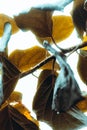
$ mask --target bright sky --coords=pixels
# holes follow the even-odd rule
[[[12,17],[15,15],[17,15],[23,11],[24,12],[25,10],[25,12],[29,10],[33,5],[42,4],[43,0],[37,0],[39,1],[33,0],[33,3],[32,0],[3,0],[1,1],[0,2],[0,13],[3,13]],[[22,79],[20,79],[17,85],[16,90],[17,90],[23,93],[23,102],[28,108],[31,112],[31,113],[34,117],[35,115],[32,110],[32,100],[36,90],[37,80],[37,78],[33,76],[32,75],[31,73],[30,75],[29,75]],[[25,49],[31,46],[33,46],[37,44],[38,44],[38,42],[35,37],[31,32],[25,32],[19,31],[19,32],[13,35],[12,36],[10,40],[8,46],[9,50],[9,54],[10,53],[14,50],[18,48],[19,49]],[[77,37],[76,32],[72,32],[74,33],[67,39],[68,40],[61,42],[61,47],[63,44],[63,48],[65,44],[64,43],[66,42],[67,44],[65,45],[70,46],[72,43],[74,46],[75,41],[74,41],[76,37],[77,44],[78,43],[80,43],[80,41]],[[75,70],[76,71],[75,65],[77,62],[78,57],[76,56],[78,55],[74,54],[70,56],[68,61]],[[53,129],[51,128],[47,125],[42,122],[41,125],[41,130],[46,130],[44,129],[51,130]],[[73,56],[77,57],[75,61],[72,64],[72,60]],[[71,5],[70,4],[70,8],[68,8],[67,7],[65,11],[66,13],[70,10],[68,9],[71,9]],[[58,0],[52,0],[50,1],[52,4],[52,2],[56,2]],[[79,78],[77,74],[76,76],[77,80]],[[49,2],[49,1],[50,0],[46,0],[46,1],[43,2]],[[74,40],[73,38],[74,35]],[[84,83],[83,85],[85,86]],[[82,85],[82,82],[81,83]]]

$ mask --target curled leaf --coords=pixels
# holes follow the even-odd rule
[[[53,73],[53,71],[49,70],[45,70],[43,71],[42,71],[39,77],[37,88],[37,90],[33,100],[33,109],[35,112],[38,120],[43,121],[52,127],[53,130],[78,130],[80,128],[84,128],[86,126],[87,118],[84,114],[79,111],[78,109],[74,108],[70,110],[68,111],[70,112],[65,112],[58,114],[54,111],[52,109],[51,105],[52,105],[53,89],[54,85],[57,75],[57,73]]]
[[[45,60],[46,57],[50,55],[45,49],[38,46],[34,46],[34,47],[24,50],[16,50],[13,52],[12,53],[9,57],[9,59],[13,64],[17,66],[17,68],[21,71],[26,71],[33,68],[34,66],[38,64],[43,60]],[[53,61],[48,62],[46,65],[45,65],[41,68],[43,69],[52,69],[53,63]],[[59,68],[57,64],[55,62],[55,68],[58,69]]]
[[[83,98],[81,94],[81,91],[77,82],[75,79],[73,72],[70,67],[68,63],[67,64],[65,55],[60,52],[59,52],[55,49],[46,41],[44,41],[44,47],[52,53],[54,54],[60,66],[61,67],[60,72],[55,82],[54,90],[53,94],[52,109],[58,112],[63,112],[69,110],[74,104],[80,100],[84,99]]]
[[[12,27],[12,34],[13,34],[19,31],[19,29],[16,24],[16,23],[13,18],[10,17],[4,14],[0,14],[0,36],[4,35],[3,34],[4,26],[4,24],[7,22],[11,23]]]

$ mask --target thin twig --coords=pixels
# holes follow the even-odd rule
[[[30,70],[26,72],[22,73],[21,72],[20,78],[21,78],[27,75],[32,73],[38,69],[49,61],[53,60],[54,58],[55,60],[55,56],[51,56],[49,57],[43,61],[42,61],[37,65]]]

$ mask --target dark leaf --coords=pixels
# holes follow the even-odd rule
[[[58,112],[68,111],[66,110],[70,109],[70,107],[74,105],[79,101],[83,99],[82,94],[81,96],[81,91],[78,84],[77,85],[77,81],[75,79],[73,72],[70,67],[68,63],[66,61],[66,56],[61,52],[59,52],[53,48],[51,46],[48,42],[45,41],[44,43],[44,47],[52,53],[54,54],[59,64],[61,69],[60,68],[60,73],[57,78],[55,83],[53,95],[52,105],[52,109]]]
[[[21,126],[23,130],[39,130],[39,128],[36,124],[29,120],[27,118],[14,108],[10,106],[9,105],[9,110],[11,118],[17,125]]]
[[[20,75],[20,71],[9,61],[6,57],[2,56],[3,70],[3,87],[4,97],[3,104],[5,100],[6,102],[7,99],[13,91],[15,87]]]
[[[0,129],[2,130],[6,130],[6,129],[10,130],[14,130],[12,128],[12,124],[11,123],[9,114],[8,109],[8,107],[6,107],[2,110],[0,110]]]
[[[43,118],[48,118],[49,121],[49,116],[47,116],[48,114],[46,113],[49,113],[50,116],[51,112],[51,105],[53,94],[53,88],[55,80],[57,74],[55,72],[54,74],[52,70],[43,70],[40,75],[39,78],[37,87],[37,91],[34,97],[33,102],[33,110],[34,110],[36,114],[38,119],[43,120]]]
[[[67,112],[65,114],[65,112],[58,114],[56,113],[58,112],[53,111],[51,106],[52,104],[53,91],[53,87],[55,80],[57,76],[57,74],[54,74],[53,71],[49,70],[45,70],[43,71],[42,71],[39,77],[38,85],[37,87],[37,91],[34,97],[33,104],[33,109],[35,112],[37,116],[37,119],[41,121],[43,121],[52,127],[53,130],[79,130],[79,128],[82,128],[86,126],[87,118],[82,112],[75,108],[73,108]]]
[[[33,8],[27,13],[21,14],[17,16],[14,17],[15,20],[18,27],[23,30],[29,30],[34,31],[32,32],[36,34],[36,36],[41,37],[47,37],[51,36],[52,32],[52,19],[51,21],[52,12],[50,11],[44,11],[37,9]]]
[[[0,126],[1,130],[7,130],[5,129],[12,130],[39,130],[38,126],[31,121],[29,120],[23,115],[14,108],[13,107],[9,105],[10,106],[7,106],[1,110],[0,111]]]

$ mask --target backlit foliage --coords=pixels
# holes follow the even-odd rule
[[[0,13],[0,38],[1,36],[0,43],[0,82],[0,130],[6,130],[7,127],[10,130],[40,130],[40,121],[47,123],[54,130],[78,130],[81,128],[87,127],[87,117],[85,113],[87,110],[87,95],[84,95],[74,75],[74,71],[71,66],[67,63],[68,56],[77,51],[78,55],[77,67],[77,71],[81,81],[87,85],[87,35],[87,15],[86,4],[87,4],[86,0],[62,0],[62,2],[57,1],[52,4],[50,2],[45,4],[34,7],[27,11],[19,13],[18,15],[14,15],[13,17]],[[37,81],[37,86],[36,91],[33,98],[32,106],[32,110],[35,114],[37,118],[34,118],[28,108],[23,104],[22,99],[22,93],[15,90],[17,84],[19,80],[29,74],[33,74],[33,72],[37,71],[40,70],[40,75],[38,72]],[[30,32],[34,35],[39,45],[33,45],[32,39],[28,41],[32,46],[25,49],[17,49],[8,55],[9,45],[8,47],[9,42],[13,35],[13,34],[17,35],[20,31]],[[65,49],[58,46],[73,34],[74,30],[76,30],[78,35],[82,42],[78,46],[77,42],[74,47],[72,45],[68,48]],[[63,13],[64,8],[73,1],[73,5],[71,13],[67,14]],[[29,94],[27,98],[28,102],[30,97],[31,92],[30,86],[32,85],[26,83]],[[54,15],[55,10],[56,11],[62,11],[62,15],[58,12]],[[16,38],[15,37],[15,44],[20,44],[16,42]],[[64,42],[64,47],[68,44]],[[73,57],[72,62],[74,62],[75,57]],[[22,37],[19,40],[20,43],[22,40]],[[74,43],[77,41],[74,38]],[[34,80],[29,83],[34,82]]]

